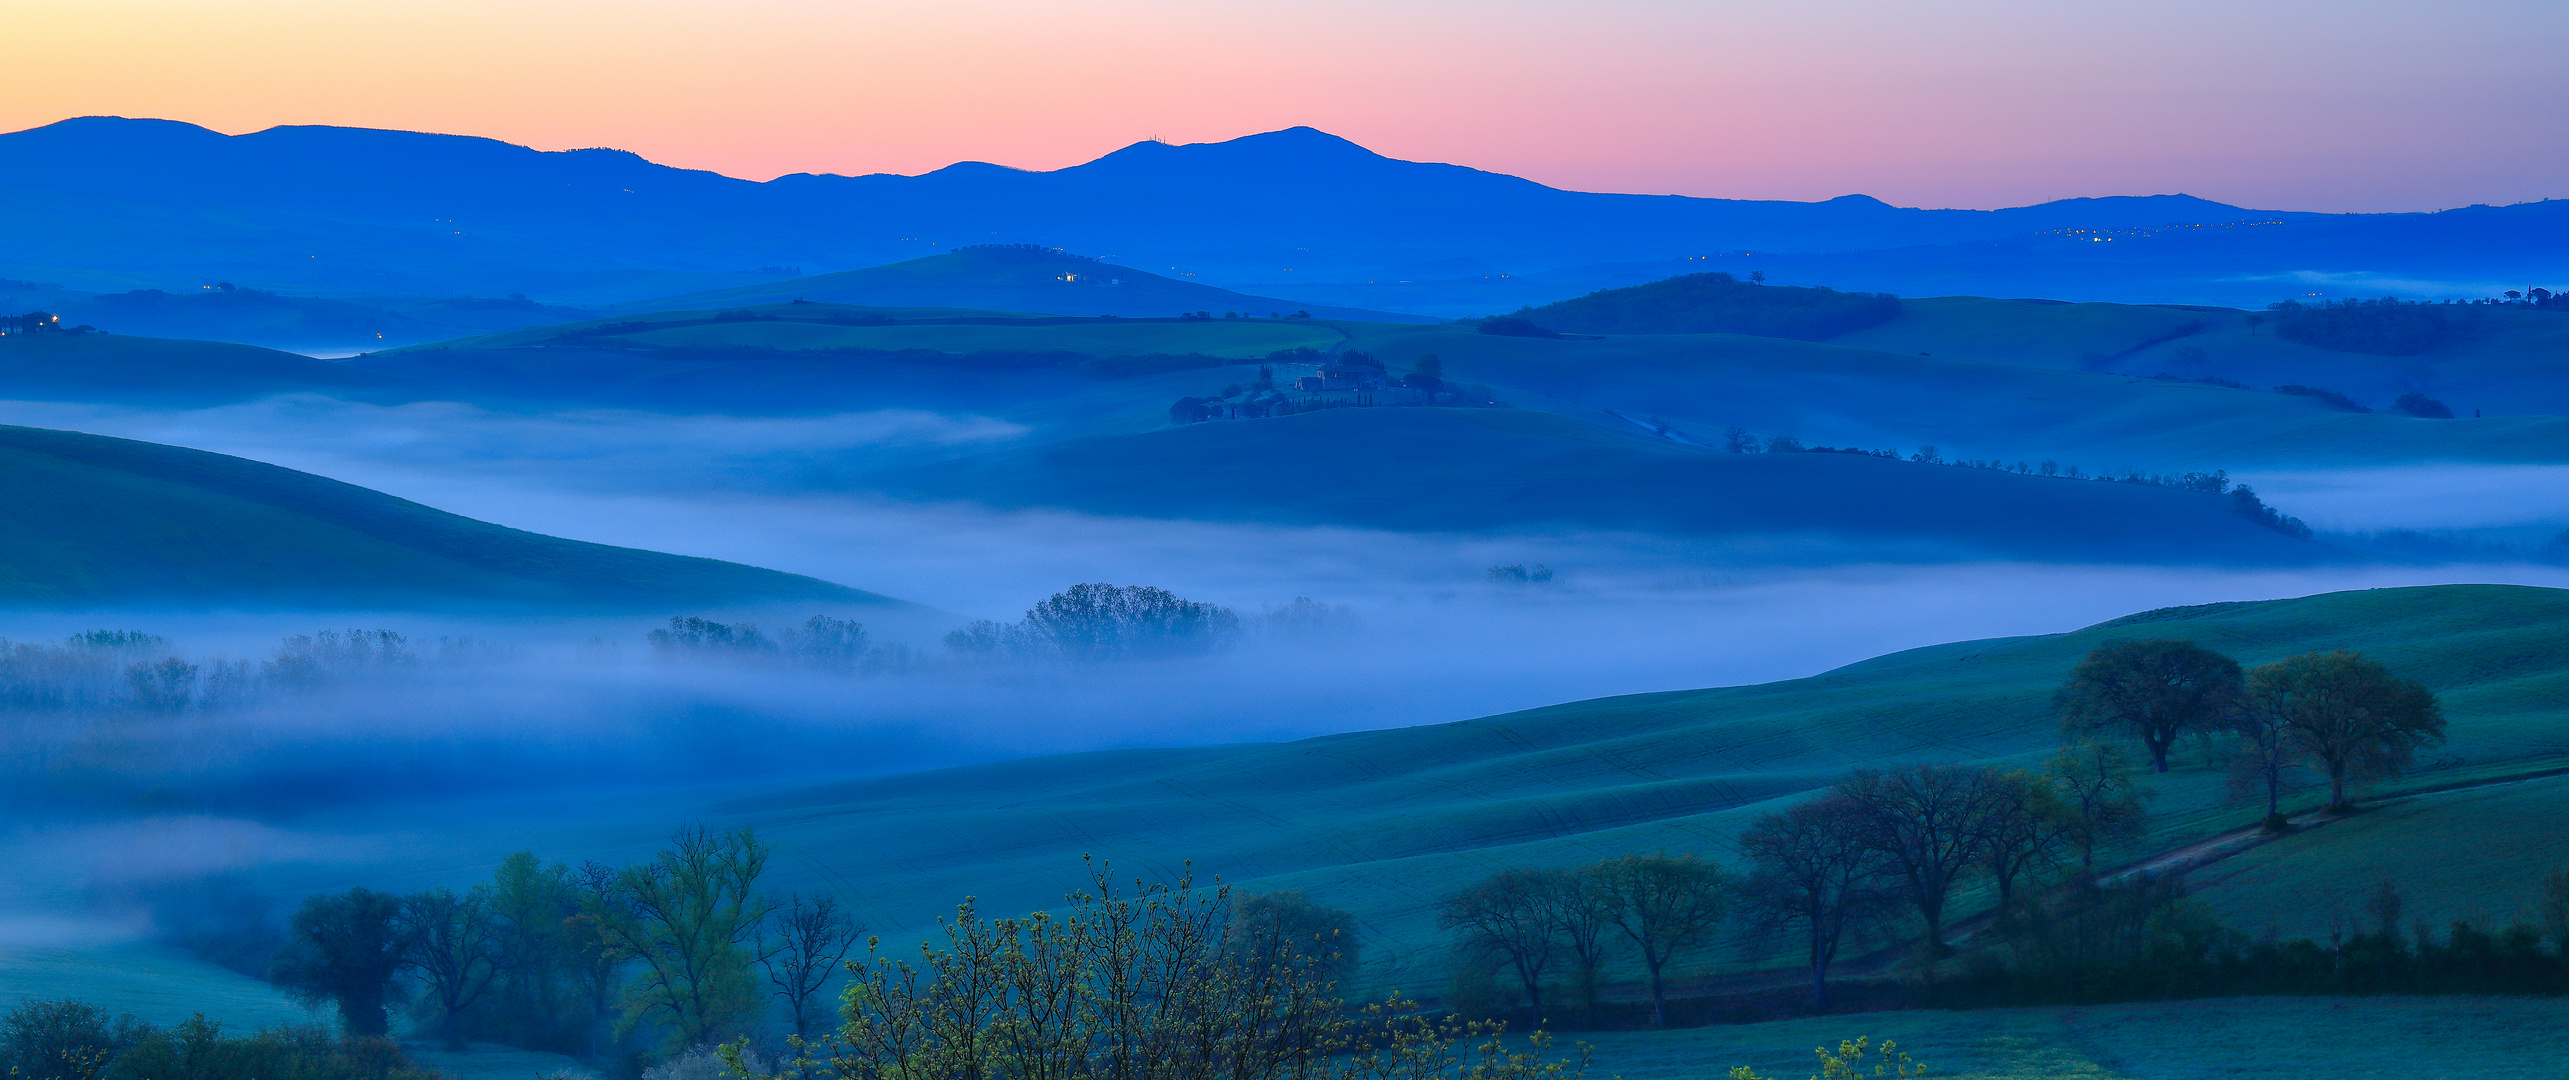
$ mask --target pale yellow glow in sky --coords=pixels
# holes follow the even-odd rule
[[[1659,0],[1565,3],[958,0],[932,4],[553,0],[327,3],[310,0],[15,0],[0,75],[0,129],[89,114],[170,117],[234,133],[295,122],[480,134],[548,149],[614,145],[663,162],[761,179],[788,171],[919,172],[966,158],[1055,169],[1148,137],[1195,142],[1308,123],[1395,156],[1471,164],[1583,189],[1809,199],[1860,191],[1909,205],[2000,206],[2077,195],[2179,192],[2280,209],[2415,209],[2568,195],[2569,5],[2528,0],[2107,3]]]

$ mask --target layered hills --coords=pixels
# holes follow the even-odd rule
[[[179,605],[201,604],[345,607],[475,604],[545,611],[794,602],[909,608],[906,603],[819,580],[731,563],[561,539],[472,520],[357,486],[239,458],[128,440],[25,427],[0,427],[0,498],[11,510],[0,522],[0,599],[18,606]]]
[[[97,290],[194,288],[221,279],[273,290],[423,296],[526,294],[550,302],[610,303],[701,289],[715,279],[868,266],[983,243],[1034,243],[1102,254],[1121,266],[1195,273],[1250,293],[1354,307],[1470,315],[1668,275],[1678,259],[1714,260],[1690,269],[1766,269],[1853,288],[2110,298],[2271,299],[2322,281],[2442,280],[2457,289],[2558,273],[2569,214],[2550,204],[2399,215],[2316,215],[2240,208],[2183,196],[2081,199],[1996,211],[1907,209],[1859,196],[1803,203],[1572,192],[1461,166],[1395,160],[1306,127],[1187,147],[1141,142],[1079,166],[1044,173],[969,162],[919,176],[788,176],[761,183],[657,165],[618,150],[540,152],[487,139],[332,127],[283,127],[234,137],[170,121],[86,117],[0,137],[0,223],[14,238],[2,275]],[[1537,273],[1567,273],[1546,295],[1528,296],[1514,282]]]

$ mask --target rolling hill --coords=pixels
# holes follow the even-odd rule
[[[480,522],[325,478],[237,458],[141,442],[34,428],[0,427],[0,502],[10,509],[0,526],[0,600],[22,607],[239,604],[330,608],[476,604],[528,609],[662,609],[673,605],[802,602],[909,608],[904,602],[810,578],[724,562],[566,540]]]
[[[885,307],[949,307],[1081,316],[1165,317],[1191,312],[1281,315],[1304,311],[1317,318],[1427,323],[1440,320],[1414,315],[1312,305],[1305,302],[1242,294],[1199,282],[1180,280],[1035,245],[982,245],[876,267],[654,299],[623,305],[625,310],[644,311],[783,303],[794,300]]]
[[[2213,497],[2155,487],[2026,476],[1834,453],[1741,455],[1544,412],[1504,409],[1376,408],[1329,410],[1281,418],[1209,423],[1009,449],[857,479],[871,489],[926,500],[966,499],[1004,507],[1053,506],[1106,515],[1344,525],[1402,531],[1587,530],[1766,540],[1809,547],[1802,559],[1842,558],[1842,545],[1874,549],[1874,555],[2170,562],[2306,563],[2336,558],[2336,552],[2248,522]]]

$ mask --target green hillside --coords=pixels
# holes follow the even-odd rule
[[[757,824],[790,852],[783,875],[850,882],[888,935],[924,933],[957,897],[976,894],[994,912],[1050,904],[1090,852],[1146,873],[1172,872],[1182,859],[1255,889],[1295,887],[1357,912],[1369,958],[1367,980],[1435,993],[1446,958],[1430,907],[1447,890],[1499,867],[1570,863],[1633,850],[1697,851],[1720,859],[1747,820],[1862,765],[1912,761],[2035,761],[2059,740],[2049,696],[2079,657],[2106,640],[2186,637],[2254,664],[2313,649],[2357,648],[2439,692],[2451,723],[2451,740],[2418,772],[2375,795],[2569,766],[2569,591],[2500,586],[2450,586],[2354,592],[2153,612],[2065,634],[1956,643],[1914,650],[1787,682],[1584,701],[1460,723],[1347,734],[1287,743],[1068,755],[850,783],[741,801],[715,811],[719,820]],[[2432,796],[2312,831],[2203,872],[2205,896],[2242,927],[2325,935],[2331,909],[2358,910],[2362,893],[2384,877],[2400,882],[2415,915],[2434,921],[2484,914],[2504,921],[2531,903],[2542,867],[2565,859],[2537,841],[2569,822],[2569,779],[2518,785],[2499,818],[2482,797]],[[2254,821],[2255,810],[2222,800],[2222,772],[2188,756],[2169,775],[2149,777],[2158,823],[2151,850]],[[632,844],[639,823],[578,834]],[[1790,963],[1743,953],[1724,965]],[[2391,831],[2417,840],[2378,844]],[[2475,838],[2457,860],[2456,837]]]
[[[1094,513],[1169,518],[1338,524],[1411,531],[1568,527],[1710,536],[1791,536],[1814,545],[1811,558],[1835,558],[1830,541],[1898,543],[1927,558],[1969,553],[2040,559],[2302,562],[2330,559],[2331,551],[2240,519],[2214,497],[2155,487],[2024,476],[1840,454],[1733,454],[1549,413],[1512,409],[1378,408],[1331,410],[1273,419],[1210,423],[1018,448],[861,479],[866,487],[915,498],[962,498],[1008,507],[1056,505]]]
[[[876,605],[902,602],[813,579],[724,562],[566,540],[480,522],[337,481],[247,460],[156,444],[42,429],[0,426],[0,553],[0,599],[20,605],[123,603],[253,603],[334,607],[476,601],[540,608],[582,607],[657,608],[680,604],[804,601]]]
[[[671,297],[625,305],[623,310],[644,311],[781,303],[793,300],[893,307],[961,307],[1084,316],[1167,317],[1187,312],[1289,315],[1303,310],[1313,317],[1425,323],[1441,321],[1421,316],[1322,306],[1274,297],[1254,296],[1032,245],[986,245],[875,267]]]

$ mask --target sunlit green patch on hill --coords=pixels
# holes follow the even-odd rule
[[[657,608],[671,604],[798,600],[873,605],[901,603],[820,580],[730,563],[560,539],[468,519],[360,487],[238,458],[142,442],[31,428],[0,426],[0,496],[12,510],[0,524],[0,597],[19,604],[239,602],[323,606],[479,602],[526,606]]]

